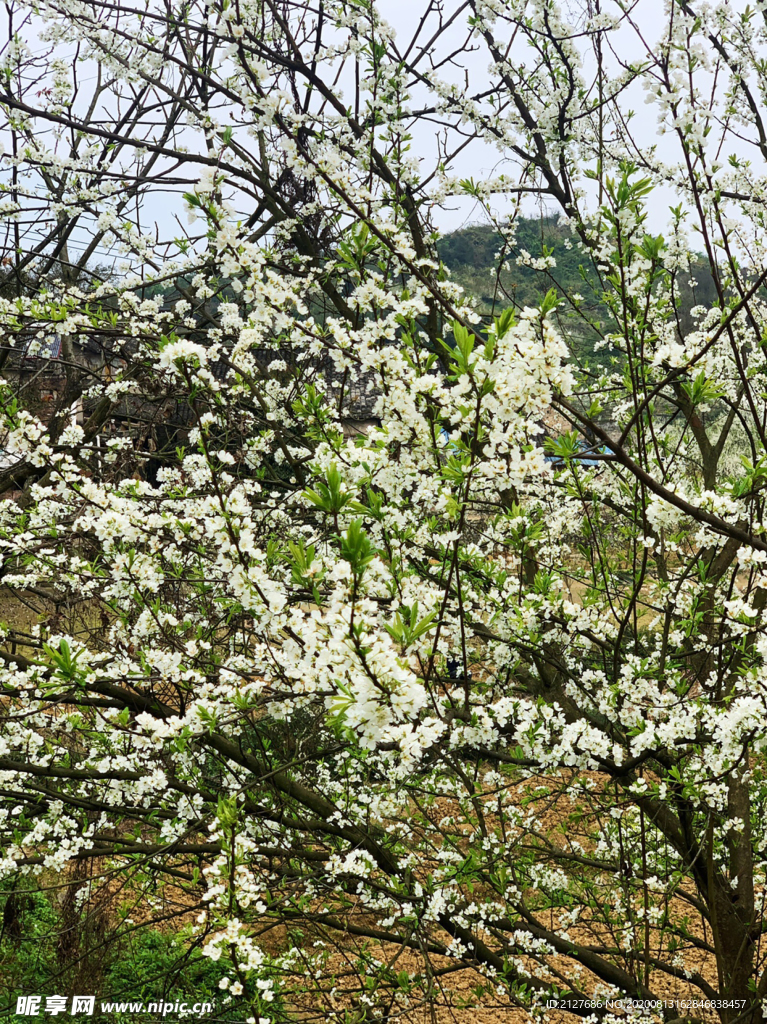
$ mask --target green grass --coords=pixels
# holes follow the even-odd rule
[[[218,963],[203,955],[188,926],[174,933],[149,927],[123,932],[89,933],[87,915],[80,915],[75,928],[67,928],[62,907],[62,889],[53,889],[49,892],[18,888],[14,894],[0,897],[0,915],[4,921],[0,941],[0,1017],[12,1024],[28,1024],[30,1017],[16,1014],[16,998],[23,995],[43,996],[39,1018],[45,1018],[45,996],[60,995],[67,996],[67,1011],[57,1019],[125,1024],[129,1021],[155,1019],[157,1015],[101,1012],[101,1002],[162,1002],[211,1003],[214,1008],[208,1019],[219,1021],[242,1021],[253,1014],[253,1006],[248,998],[226,1000],[226,993],[218,987],[220,979],[231,974],[231,966],[223,959]],[[96,995],[96,1008],[93,1016],[70,1017],[72,994]],[[171,1011],[165,1019],[177,1019]]]

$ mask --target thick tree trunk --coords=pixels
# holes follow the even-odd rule
[[[715,873],[713,864],[709,863],[710,906],[714,931],[721,998],[724,1004],[718,1011],[723,1024],[731,1024],[736,1020],[743,1024],[762,1020],[761,1001],[756,997],[755,972],[756,938],[754,924],[755,901],[754,895],[753,858],[750,822],[751,811],[748,784],[740,777],[732,777],[729,782],[728,803],[728,819],[741,823],[729,834],[729,879]],[[741,769],[741,774],[748,770],[745,764]],[[734,1002],[735,1006],[725,1005]]]

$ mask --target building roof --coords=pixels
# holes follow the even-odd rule
[[[23,354],[23,358],[30,359],[42,359],[55,360],[60,358],[62,346],[62,340],[60,335],[56,334],[42,339],[31,339],[25,347]]]

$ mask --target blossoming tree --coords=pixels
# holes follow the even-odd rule
[[[0,470],[3,625],[0,720],[0,872],[7,890],[20,878],[83,886],[75,866],[89,861],[92,887],[113,883],[142,901],[142,919],[190,913],[204,954],[227,965],[221,988],[254,1020],[383,1020],[461,1004],[541,1015],[552,998],[577,1016],[622,1016],[610,999],[641,999],[652,1019],[761,1020],[767,990],[767,837],[764,490],[767,473],[765,327],[765,10],[755,6],[669,0],[648,27],[636,7],[606,0],[565,11],[549,0],[424,1],[392,27],[372,0],[190,0],[181,5],[112,0],[11,1],[0,98],[4,124],[2,339],[5,466]],[[469,198],[504,238],[498,261],[531,263],[541,276],[541,306],[515,310],[499,292],[497,316],[483,323],[436,255],[440,211]],[[594,303],[557,288],[557,252],[534,257],[515,248],[515,217],[535,200],[568,223]],[[67,383],[47,420],[30,412],[19,366],[57,338]],[[106,428],[124,402],[175,422],[155,452]],[[679,298],[702,254],[718,297],[682,323]],[[364,432],[343,429],[361,390],[375,401],[375,421]],[[566,332],[593,340],[594,357],[573,359]],[[103,355],[96,368],[80,354],[88,338]],[[630,109],[639,100],[658,114],[650,126]],[[495,177],[464,172],[500,160]],[[77,424],[66,411],[79,400],[86,412]]]

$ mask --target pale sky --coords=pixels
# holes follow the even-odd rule
[[[634,129],[643,149],[655,144],[665,159],[676,159],[673,138],[658,136],[657,111],[646,103],[642,88],[635,88],[623,101],[635,110]],[[456,176],[482,179],[503,172],[506,157],[494,146],[475,140],[456,160],[452,169]],[[426,7],[426,0],[387,0],[379,8],[396,31],[397,49],[404,51]],[[181,233],[173,220],[174,213],[186,224],[185,208],[181,195],[188,187],[178,189],[177,201],[166,194],[155,195],[145,203],[142,218],[144,224],[155,222],[161,235]],[[454,230],[468,223],[483,221],[485,217],[480,207],[469,196],[451,199],[435,216],[437,227],[444,231]],[[489,56],[483,44],[478,42],[476,52],[461,52],[459,59],[462,66],[453,68],[454,79],[462,84],[467,69],[470,77],[470,92],[477,92],[488,75]],[[638,0],[633,9],[633,15],[637,28],[650,44],[654,43],[656,33],[664,24],[662,0]],[[412,143],[413,153],[423,159],[423,166],[429,170],[435,165],[436,134],[433,126],[425,121],[414,134]],[[669,206],[678,201],[671,188],[660,189],[653,198],[648,227],[655,232],[663,231],[667,223]],[[620,30],[619,40],[622,58],[642,59],[642,42],[631,27]],[[466,11],[439,42],[441,52],[451,47],[460,47],[466,36]],[[461,0],[444,0],[445,18],[460,5]],[[538,212],[531,199],[524,211],[532,215]],[[83,67],[80,80],[86,85],[91,77]],[[71,47],[62,48],[61,56],[71,60]],[[32,49],[42,51],[39,41],[31,41]],[[85,244],[83,240],[73,239],[72,248]],[[421,41],[428,39],[431,32],[423,31]],[[411,106],[416,106],[419,98],[415,92]],[[546,208],[553,212],[557,209],[550,201]],[[444,69],[442,77],[449,77],[450,69]]]

